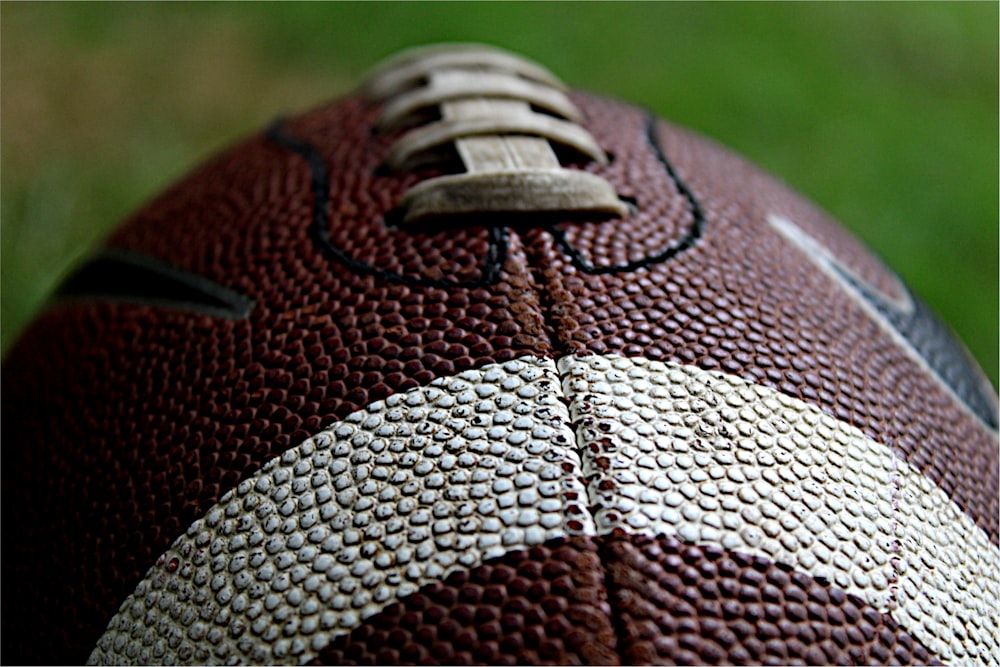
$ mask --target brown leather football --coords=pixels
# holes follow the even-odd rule
[[[948,329],[873,255],[816,207],[723,148],[626,104],[569,90],[540,66],[490,47],[454,45],[408,51],[377,68],[358,94],[273,125],[203,165],[125,221],[100,253],[76,271],[11,352],[3,370],[3,660],[8,663],[532,664],[537,663],[998,663],[1000,590],[996,392]]]

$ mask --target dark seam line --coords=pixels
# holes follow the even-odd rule
[[[498,281],[501,268],[506,259],[508,248],[508,228],[505,226],[493,226],[489,228],[489,247],[484,269],[483,274],[482,282],[488,285],[491,285]]]
[[[597,535],[595,539],[599,561],[603,566],[604,572],[603,583],[607,597],[607,603],[610,610],[609,622],[616,641],[614,649],[619,658],[619,665],[635,664],[633,660],[629,660],[625,653],[627,648],[626,639],[630,634],[630,626],[621,610],[623,604],[617,594],[622,588],[614,579],[608,564],[612,562],[611,555],[613,541],[625,541],[625,537],[617,533],[613,532],[603,536]]]
[[[483,277],[477,280],[463,281],[427,278],[415,278],[380,269],[352,257],[331,241],[328,228],[330,199],[329,192],[329,172],[321,154],[313,145],[289,134],[284,130],[283,121],[279,119],[270,125],[265,132],[265,137],[270,141],[304,158],[310,170],[313,201],[313,216],[309,231],[312,238],[324,256],[340,263],[353,271],[395,284],[443,288],[471,288],[488,286],[497,280],[502,266],[506,259],[507,243],[506,227],[495,231],[491,228],[486,266],[482,269]]]
[[[559,330],[552,318],[553,302],[550,290],[546,289],[548,283],[540,272],[543,267],[542,263],[535,261],[528,261],[528,275],[531,279],[531,286],[537,298],[540,312],[543,322],[543,330],[551,351],[545,356],[551,358],[555,367],[557,400],[564,405],[567,411],[567,425],[572,432],[573,442],[573,451],[580,456],[582,465],[586,455],[585,447],[578,440],[578,428],[572,421],[569,410],[572,400],[563,390],[564,375],[559,371],[558,364],[560,359],[573,353],[559,336]],[[606,615],[615,642],[614,646],[607,647],[618,657],[618,665],[627,665],[624,653],[627,630],[624,618],[614,612],[619,605],[612,598],[612,588],[614,582],[609,566],[607,556],[611,535],[603,536],[596,534],[592,537],[585,536],[584,540],[591,539],[596,549],[601,580],[606,597],[606,602],[612,613]],[[581,466],[580,479],[586,495],[586,510],[596,526],[596,508],[590,496],[590,486],[593,480],[585,475]],[[572,544],[572,537],[562,538],[564,544]]]
[[[621,265],[595,267],[584,259],[581,254],[567,239],[564,231],[552,223],[544,228],[578,269],[589,274],[602,275],[627,272],[669,260],[694,246],[701,237],[705,222],[703,210],[694,194],[677,174],[661,146],[656,131],[656,116],[649,112],[646,119],[645,133],[648,144],[682,196],[687,200],[694,220],[684,237],[655,255]],[[625,616],[618,612],[623,604],[618,594],[621,589],[608,565],[613,543],[621,538],[613,533],[605,535],[594,535],[594,540],[603,572],[602,581],[607,603],[611,612],[607,618],[616,641],[611,648],[617,656],[620,664],[631,664],[627,656],[629,630]],[[537,291],[547,334],[550,340],[556,362],[572,352],[560,336],[556,321],[552,321],[552,298],[543,275],[538,274],[539,262],[530,262],[530,275]],[[590,489],[594,480],[585,476],[581,479],[587,491],[587,508],[596,525],[597,508],[590,497]],[[563,376],[556,368],[561,400],[569,407],[571,399],[561,391]],[[577,440],[575,450],[585,458],[585,447]],[[579,429],[570,423],[575,440]]]
[[[651,112],[647,112],[645,131],[648,143],[680,194],[687,200],[693,218],[692,223],[684,236],[673,244],[656,253],[628,263],[596,267],[586,260],[578,250],[567,240],[565,231],[554,225],[547,226],[546,230],[578,269],[589,274],[602,275],[629,272],[667,261],[693,247],[702,235],[705,224],[704,212],[697,198],[678,174],[663,150],[656,132],[657,117]]]
[[[100,300],[166,308],[235,320],[247,318],[255,306],[255,302],[246,296],[206,278],[141,253],[123,249],[109,247],[76,270],[66,279],[55,294],[56,299],[62,301]]]

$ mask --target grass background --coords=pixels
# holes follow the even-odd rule
[[[703,132],[749,157],[833,213],[880,254],[957,330],[997,384],[998,374],[998,3],[782,4],[527,3],[79,4],[4,3],[0,7],[0,225],[0,344],[5,351],[71,265],[96,244],[126,213],[210,154],[280,114],[308,108],[349,90],[369,66],[402,47],[438,40],[486,40],[539,60],[567,83],[649,106],[665,117]]]

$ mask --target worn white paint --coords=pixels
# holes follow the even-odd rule
[[[303,663],[314,657],[334,637],[355,627],[387,604],[448,573],[547,540],[574,534],[605,535],[612,530],[677,536],[684,541],[761,555],[830,582],[894,617],[901,626],[945,660],[997,665],[1000,551],[944,493],[885,447],[813,406],[730,375],[638,358],[591,356],[552,360],[525,358],[470,371],[370,404],[274,460],[227,495],[171,546],[124,603],[90,658],[90,663]]]

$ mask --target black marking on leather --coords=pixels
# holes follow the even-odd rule
[[[657,252],[627,263],[601,266],[594,266],[567,240],[565,231],[555,225],[551,225],[546,228],[557,244],[570,259],[577,269],[590,274],[613,274],[630,272],[667,261],[692,248],[701,237],[705,224],[705,217],[703,209],[697,198],[687,184],[680,177],[664,151],[656,131],[657,118],[651,111],[647,116],[645,125],[647,141],[667,174],[681,195],[687,202],[692,218],[691,224],[682,237]]]
[[[67,278],[56,293],[58,299],[114,301],[154,306],[221,317],[234,320],[247,317],[253,309],[255,302],[246,296],[196,274],[189,272],[143,254],[117,249],[108,249],[79,268]]]
[[[825,261],[912,346],[944,384],[948,386],[973,413],[992,428],[997,429],[999,424],[992,389],[979,371],[977,366],[946,324],[941,321],[933,311],[904,287],[913,305],[912,309],[901,309],[876,290],[841,267],[838,262],[821,257],[819,261]]]
[[[328,169],[319,150],[311,144],[287,133],[279,119],[266,130],[267,139],[305,159],[310,169],[313,200],[313,216],[310,227],[310,235],[317,247],[324,256],[343,265],[354,272],[391,283],[442,288],[471,288],[488,286],[498,280],[501,268],[506,260],[507,242],[507,231],[505,227],[490,228],[489,249],[481,279],[465,281],[442,278],[413,277],[382,269],[355,258],[331,241],[329,230],[329,211],[330,201]]]
[[[489,243],[479,279],[463,281],[451,279],[409,276],[379,268],[356,258],[332,241],[329,229],[330,215],[329,170],[318,148],[306,141],[287,132],[280,118],[267,129],[265,135],[268,140],[302,157],[309,167],[313,202],[313,216],[310,225],[310,235],[317,247],[324,256],[359,274],[368,275],[390,283],[441,288],[472,288],[492,285],[498,280],[507,257],[509,228],[501,222],[511,216],[483,215],[480,222],[489,228]],[[656,116],[649,112],[644,126],[648,143],[679,193],[688,203],[692,218],[691,224],[682,237],[672,244],[650,255],[624,264],[595,266],[586,260],[567,238],[565,231],[554,223],[539,223],[576,267],[583,272],[596,275],[629,272],[667,261],[693,247],[701,237],[705,223],[704,211],[696,196],[680,177],[663,150],[656,132]]]
[[[499,279],[500,270],[506,258],[508,248],[507,243],[508,231],[507,227],[501,226],[494,226],[489,229],[489,249],[485,264],[483,275],[483,282],[490,285],[496,283]]]

